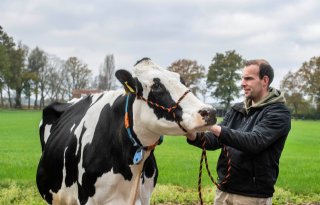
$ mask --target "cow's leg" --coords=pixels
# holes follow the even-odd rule
[[[62,188],[56,193],[51,192],[52,194],[53,199],[52,201],[52,205],[79,205],[79,202],[77,198],[77,186],[78,185],[74,184],[70,187],[65,187],[65,186]]]

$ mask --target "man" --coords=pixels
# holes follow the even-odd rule
[[[236,204],[262,204],[271,205],[274,188],[279,172],[279,161],[286,139],[291,127],[291,119],[290,112],[285,105],[285,100],[280,91],[270,87],[274,74],[273,69],[266,60],[251,60],[246,62],[242,75],[242,80],[241,84],[245,97],[245,101],[234,105],[224,118],[220,124],[211,126],[205,134],[197,133],[187,133],[187,142],[200,148],[202,143],[201,138],[206,141],[206,150],[214,150],[224,147],[228,153],[228,157],[222,148],[221,153],[217,163],[218,181],[220,184],[217,189],[214,203],[215,205]],[[231,163],[227,164],[230,158]]]

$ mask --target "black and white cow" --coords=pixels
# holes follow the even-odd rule
[[[43,117],[40,127],[40,137],[42,149],[42,153],[37,172],[37,186],[42,197],[50,204],[86,205],[127,204],[149,204],[151,195],[157,180],[157,168],[153,150],[161,135],[183,135],[187,132],[202,129],[216,122],[215,111],[212,107],[203,103],[196,98],[181,81],[180,76],[176,73],[161,68],[147,58],[143,58],[134,66],[133,75],[125,70],[119,70],[115,73],[117,78],[123,85],[126,90],[108,91],[65,103],[54,103],[43,109]]]

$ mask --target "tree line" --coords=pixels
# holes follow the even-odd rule
[[[7,103],[9,107],[22,108],[21,99],[23,95],[28,100],[28,108],[41,109],[47,104],[56,101],[64,102],[70,100],[73,96],[73,90],[88,89],[108,90],[116,87],[114,79],[115,64],[113,55],[106,55],[99,72],[98,76],[94,76],[88,65],[76,57],[69,57],[66,61],[47,53],[38,47],[31,50],[20,42],[17,43],[0,27],[0,106],[4,107]],[[211,63],[207,69],[203,65],[199,65],[196,60],[182,59],[178,59],[168,66],[168,70],[178,72],[184,80],[186,85],[197,95],[202,97],[204,101],[209,97],[217,100],[222,107],[226,110],[231,107],[231,103],[239,97],[241,89],[240,85],[241,75],[241,71],[246,60],[233,49],[224,53],[216,53],[213,57]],[[295,117],[320,118],[320,107],[319,103],[320,95],[320,57],[313,57],[307,62],[303,62],[301,67],[295,72],[290,71],[281,81],[280,88],[285,94],[287,104]],[[5,93],[7,97],[6,103],[4,97]],[[31,105],[31,98],[33,98],[33,105]]]
[[[92,73],[87,64],[76,57],[70,57],[66,60],[63,60],[54,55],[49,54],[38,47],[30,50],[28,46],[21,43],[22,42],[15,43],[13,39],[0,27],[0,106],[5,107],[7,103],[9,108],[21,108],[22,104],[21,100],[23,95],[28,100],[28,108],[41,109],[47,104],[56,101],[64,102],[70,100],[73,96],[73,90],[86,89],[93,88],[102,90],[111,89],[110,76],[114,69],[114,59],[113,55],[107,55],[99,73],[93,80]],[[31,98],[35,98],[32,106],[31,104]],[[4,95],[8,96],[5,101]]]

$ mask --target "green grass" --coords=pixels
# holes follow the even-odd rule
[[[38,193],[35,182],[36,170],[37,164],[41,154],[41,150],[39,142],[38,127],[41,117],[41,112],[37,111],[26,111],[4,110],[0,110],[0,205],[10,205],[8,204],[17,205],[38,205],[45,204]]]
[[[41,116],[40,112],[32,112],[10,111],[0,111],[0,179],[16,180],[23,181],[32,181],[35,177],[35,166],[40,157],[41,150],[39,145],[38,126]]]
[[[174,137],[166,136],[163,143],[155,149],[155,154],[159,170],[159,184],[168,184],[177,185],[186,188],[197,188],[197,184],[199,171],[199,165],[201,153],[201,149],[190,145],[186,141],[186,137],[182,136]],[[215,169],[216,160],[220,152],[219,150],[214,152],[210,151],[207,153],[208,157],[208,161],[211,169]],[[203,174],[205,179],[206,172],[205,167],[203,167]],[[208,185],[210,184],[208,180],[204,180],[204,185]],[[216,176],[216,172],[212,172],[213,175]]]
[[[37,111],[30,111],[0,110],[0,205],[19,204],[23,205],[28,204],[41,205],[45,204],[39,195],[35,183],[35,178],[36,170],[41,151],[38,132],[38,127],[41,117],[41,112]],[[292,120],[292,128],[281,157],[279,178],[276,187],[276,191],[273,200],[273,204],[320,204],[320,121],[298,121]],[[152,204],[198,204],[197,183],[201,150],[186,143],[185,137],[174,137],[166,136],[162,145],[156,148],[155,153],[159,169],[159,176],[158,183],[152,197]],[[208,204],[212,204],[215,189],[204,170],[203,173],[203,190],[204,201]],[[213,175],[216,176],[215,168],[218,155],[220,151],[208,151],[209,165]]]
[[[315,193],[320,194],[320,134],[320,121],[292,121],[293,126],[288,139],[287,140],[284,151],[283,151],[280,163],[280,176],[277,185],[285,189],[291,190],[297,193],[307,194],[311,193]]]

